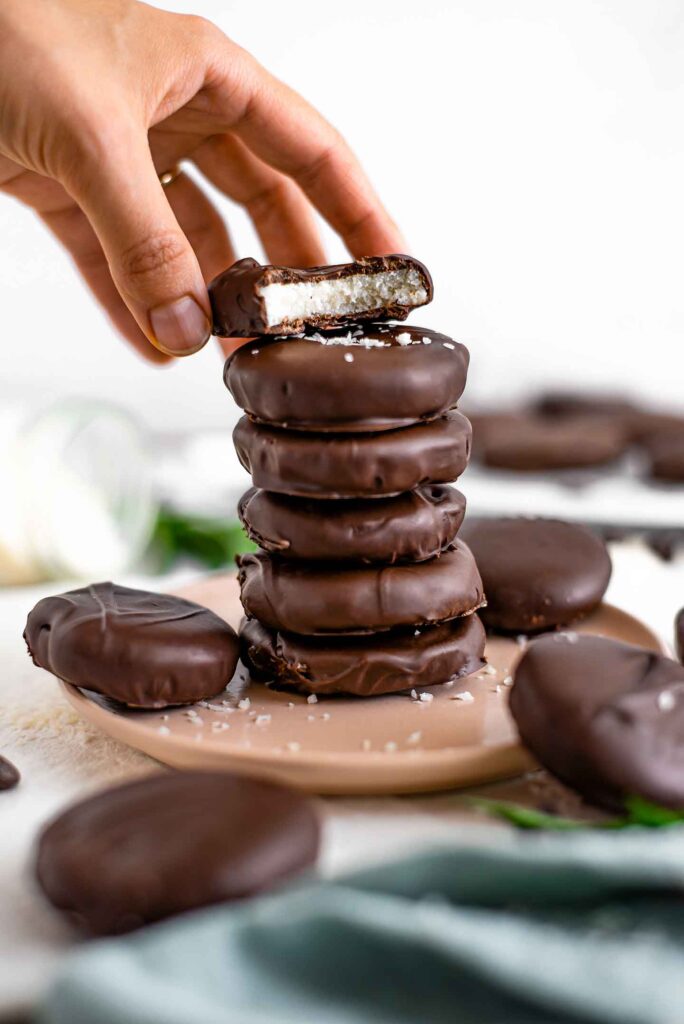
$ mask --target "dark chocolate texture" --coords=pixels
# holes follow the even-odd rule
[[[682,663],[684,663],[684,608],[682,608],[677,615],[675,623],[675,640],[677,655]]]
[[[630,418],[637,410],[633,402],[619,394],[563,391],[549,391],[539,395],[532,404],[533,411],[541,416],[552,418],[563,418],[587,415],[614,418]]]
[[[485,639],[484,628],[476,614],[417,631],[413,629],[359,637],[306,637],[270,630],[255,619],[245,618],[240,629],[244,657],[254,675],[309,693],[323,694],[342,693],[366,697],[439,684],[482,668]]]
[[[670,483],[684,483],[684,425],[679,432],[674,430],[658,432],[645,436],[641,442],[646,455],[649,475],[653,480]]]
[[[315,863],[319,840],[319,827],[310,803],[299,794],[280,786],[224,772],[171,772],[153,775],[100,793],[69,808],[46,827],[39,839],[36,866],[38,883],[51,903],[69,916],[78,927],[94,935],[121,933],[180,913],[213,904],[252,896]]]
[[[613,462],[626,451],[628,438],[622,422],[599,416],[580,416],[551,419],[536,418],[522,414],[518,417],[507,415],[491,417],[483,435],[478,440],[477,456],[484,464],[493,468],[530,472],[592,468]]]
[[[235,631],[223,620],[207,609],[178,597],[126,588],[107,581],[55,596],[42,599],[29,614],[24,637],[34,662],[68,683],[95,691],[131,706],[153,708],[193,702],[219,694],[229,682],[237,664],[239,644]]]
[[[510,708],[524,744],[547,769],[591,802],[613,808],[621,805],[625,797],[638,796],[657,804],[684,810],[684,668],[676,662],[642,648],[595,636],[560,633],[532,641],[519,663],[510,697]]]
[[[425,266],[411,256],[395,255],[364,257],[353,263],[315,267],[307,269],[262,265],[252,258],[242,259],[213,279],[209,286],[209,296],[212,310],[214,334],[227,337],[254,337],[260,335],[295,334],[302,333],[306,327],[329,329],[362,320],[404,320],[412,308],[430,303],[433,293],[432,279]],[[422,300],[406,302],[399,287],[390,288],[383,299],[376,295],[369,305],[352,301],[348,312],[343,313],[323,308],[305,315],[283,317],[276,323],[270,323],[262,290],[271,285],[300,284],[314,286],[320,282],[340,282],[357,275],[369,278],[396,271],[409,271],[422,290]]]
[[[294,559],[394,564],[401,561],[419,562],[432,558],[453,545],[465,512],[465,497],[453,487],[438,485],[427,485],[391,498],[331,501],[289,497],[252,488],[243,495],[238,505],[238,514],[249,536],[264,550]]]
[[[360,327],[307,337],[282,339],[261,338],[238,349],[225,363],[224,380],[239,407],[259,422],[296,430],[358,433],[402,427],[436,418],[456,405],[465,388],[469,358],[466,347],[437,332],[406,325],[365,324]]]
[[[19,783],[21,777],[19,771],[13,763],[3,756],[0,756],[0,791],[12,789]]]
[[[403,626],[437,623],[470,613],[480,607],[483,600],[482,583],[470,550],[458,539],[453,549],[430,561],[414,564],[379,566],[341,567],[332,563],[308,565],[279,559],[261,552],[238,556],[242,604],[247,615],[274,629],[306,635],[323,635],[331,633],[361,634]]]
[[[255,424],[246,415],[238,421],[232,437],[240,462],[251,473],[255,486],[270,491],[304,497],[333,498],[389,496],[404,492],[426,483],[446,483],[455,481],[466,468],[470,453],[471,439],[470,422],[459,412],[455,410],[429,423],[375,434],[313,434],[283,430]]]
[[[611,562],[604,542],[592,531],[581,525],[550,519],[521,517],[517,518],[466,519],[461,536],[471,548],[482,577],[487,606],[482,611],[482,619],[488,628],[512,632],[532,632],[569,624],[589,614],[600,603],[610,580]]]

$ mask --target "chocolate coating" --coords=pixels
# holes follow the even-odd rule
[[[569,624],[587,615],[599,604],[607,588],[611,573],[611,561],[604,542],[587,527],[558,520],[520,517],[516,518],[467,519],[461,534],[471,548],[482,577],[488,606],[482,610],[482,619],[488,628],[505,631],[531,632]]]
[[[497,423],[492,419],[483,438],[478,438],[478,456],[483,463],[491,467],[518,471],[541,472],[549,470],[581,469],[604,465],[617,459],[626,449],[628,439],[624,424],[619,420],[587,416],[565,417],[554,420],[521,415],[518,419],[508,416]]]
[[[643,438],[641,443],[647,455],[648,469],[649,476],[654,480],[672,483],[684,483],[684,425],[679,432],[673,430],[653,433]]]
[[[331,633],[352,633],[361,634],[403,626],[437,623],[470,613],[480,607],[483,600],[482,583],[470,550],[458,539],[453,549],[428,562],[387,566],[340,567],[334,564],[311,565],[287,561],[260,552],[243,555],[238,558],[242,603],[246,614],[275,629],[305,635],[323,635]]]
[[[250,538],[265,550],[288,558],[321,561],[349,561],[392,564],[401,561],[419,562],[432,558],[453,545],[465,513],[465,499],[459,491],[445,485],[426,485],[396,497],[335,501],[294,498],[252,488],[243,495],[238,505],[238,514]]]
[[[633,403],[620,394],[562,391],[549,391],[539,395],[532,404],[532,409],[541,416],[553,418],[562,418],[588,415],[592,416],[630,418],[637,410]]]
[[[48,899],[79,927],[95,935],[121,933],[198,907],[253,896],[314,863],[317,853],[320,829],[309,802],[297,793],[280,786],[228,773],[173,772],[157,774],[104,791],[69,808],[46,827],[39,839],[36,863],[37,881]]]
[[[311,338],[270,339],[262,338],[238,349],[225,363],[224,380],[237,404],[255,420],[289,429],[359,433],[401,427],[435,418],[456,405],[465,388],[469,359],[468,349],[444,335],[421,328],[404,325],[365,324],[354,331],[339,331]],[[369,347],[362,342],[375,342],[377,347]]]
[[[364,257],[353,263],[315,267],[306,269],[264,265],[249,257],[238,261],[211,281],[208,291],[212,310],[214,334],[227,337],[253,337],[266,334],[301,334],[307,325],[328,329],[362,320],[404,320],[412,309],[430,302],[433,295],[432,279],[426,267],[416,259],[403,255],[395,255]],[[426,295],[425,301],[409,305],[396,302],[357,311],[348,315],[319,314],[305,319],[288,319],[272,326],[268,325],[264,301],[259,293],[261,288],[272,284],[315,283],[321,281],[333,281],[359,274],[366,276],[404,269],[414,269],[421,279]]]
[[[684,663],[684,608],[682,608],[677,615],[675,623],[675,638],[677,655],[682,663]]]
[[[470,673],[482,667],[485,638],[484,628],[475,614],[423,629],[417,637],[414,629],[358,637],[324,638],[299,636],[270,630],[254,619],[245,618],[240,629],[244,657],[255,675],[310,693],[324,694],[343,693],[367,697],[438,684]]]
[[[11,789],[15,787],[19,782],[21,777],[19,771],[14,764],[4,757],[0,755],[0,791]]]
[[[408,491],[427,483],[446,483],[455,481],[468,465],[471,441],[470,422],[459,412],[455,410],[429,423],[375,434],[320,435],[282,430],[255,424],[246,415],[238,421],[232,437],[240,462],[251,474],[255,485],[266,490],[303,497],[334,498],[389,496]]]
[[[592,802],[610,807],[619,806],[625,797],[636,795],[661,805],[684,809],[684,666],[644,649],[606,638],[560,634],[533,641],[519,663],[510,697],[510,708],[524,743],[547,769]]]
[[[34,663],[69,683],[92,690],[131,706],[154,708],[193,702],[216,695],[224,689],[233,675],[239,655],[239,643],[235,631],[223,620],[206,608],[175,596],[132,589],[106,582],[40,600],[28,616],[24,637]]]

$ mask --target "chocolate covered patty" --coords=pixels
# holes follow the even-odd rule
[[[562,417],[556,420],[532,417],[522,414],[517,418],[513,416],[503,416],[497,425],[493,416],[484,436],[478,442],[478,456],[485,465],[495,468],[534,472],[588,468],[604,465],[615,460],[626,451],[628,439],[627,431],[621,420],[595,416]]]
[[[647,457],[648,471],[650,477],[655,480],[674,483],[684,483],[684,425],[679,432],[674,430],[658,432],[645,436],[641,443]]]
[[[14,788],[20,780],[20,775],[19,771],[13,763],[3,756],[0,756],[0,791]]]
[[[396,631],[361,637],[306,637],[270,630],[254,619],[245,618],[240,629],[244,657],[255,675],[307,692],[320,694],[343,693],[366,697],[439,684],[477,670],[482,666],[485,640],[484,629],[476,614],[420,630]]]
[[[415,490],[390,498],[329,501],[288,497],[252,488],[243,495],[238,505],[238,514],[250,537],[263,549],[293,559],[353,561],[392,564],[399,561],[424,561],[449,548],[453,543],[465,513],[465,499],[459,491],[445,485],[426,485]]]
[[[459,412],[455,410],[431,422],[398,430],[368,434],[313,434],[283,430],[255,424],[246,416],[240,419],[234,430],[233,439],[240,462],[251,473],[254,485],[269,491],[306,497],[335,498],[389,496],[404,492],[426,483],[445,483],[454,481],[465,469],[469,458],[471,439],[470,422]]]
[[[684,809],[684,668],[676,662],[643,649],[609,639],[573,634],[559,634],[534,640],[518,665],[509,705],[524,743],[546,768],[592,802],[612,807],[620,804],[625,797],[637,795],[655,803]]]
[[[238,556],[242,604],[246,614],[275,629],[307,635],[323,635],[331,633],[365,633],[412,625],[416,626],[444,621],[472,612],[483,604],[482,583],[470,550],[458,539],[453,549],[428,562],[382,566],[340,567],[330,563],[309,565],[287,561],[260,552]]]
[[[302,796],[283,787],[228,773],[170,772],[144,778],[98,794],[71,807],[45,828],[38,843],[36,869],[38,881],[47,898],[79,927],[93,934],[119,933],[206,905],[253,896],[315,862],[320,830],[310,804]]]
[[[553,519],[521,518],[467,519],[462,529],[462,537],[471,548],[482,577],[488,606],[481,611],[486,627],[505,631],[531,632],[568,624],[589,614],[602,600],[611,575],[611,562],[604,542],[586,527]]]
[[[233,676],[239,653],[237,634],[226,622],[207,609],[178,597],[132,589],[108,582],[96,584],[39,601],[28,617],[24,637],[34,663],[69,683],[92,690],[132,706],[154,708],[187,703],[214,696],[223,690]]]
[[[432,280],[424,265],[410,256],[396,255],[364,257],[353,263],[315,267],[304,269],[262,265],[250,257],[239,261],[211,281],[209,288],[215,334],[228,337],[250,337],[267,334],[299,334],[307,326],[329,329],[356,320],[404,320],[411,309],[430,302],[433,294]]]
[[[469,356],[466,348],[444,335],[421,328],[402,325],[365,324],[351,329],[304,337],[281,339],[260,338],[236,351],[225,363],[224,380],[239,407],[258,421],[291,429],[358,433],[395,428],[433,419],[456,405],[466,385]]]

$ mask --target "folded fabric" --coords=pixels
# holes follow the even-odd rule
[[[401,862],[387,864],[330,882],[308,882],[243,905],[227,905],[179,918],[120,939],[96,942],[71,957],[45,1002],[39,1020],[45,1024],[357,1024],[372,1022],[411,1024],[539,1024],[604,1021],[619,1024],[675,1024],[684,1018],[684,826],[664,830],[522,836],[504,848],[441,847]]]

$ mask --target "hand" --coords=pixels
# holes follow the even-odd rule
[[[205,283],[236,259],[225,224],[204,192],[183,173],[164,190],[157,176],[188,157],[208,180],[247,209],[270,261],[301,267],[326,262],[311,208],[316,208],[342,237],[353,256],[402,251],[402,239],[342,137],[316,111],[210,23],[196,17],[171,14],[132,0],[42,0],[38,8],[21,0],[2,0],[0,7],[0,188],[32,207],[70,253],[88,285],[120,331],[140,352],[157,362],[198,351],[210,336],[210,311]]]

